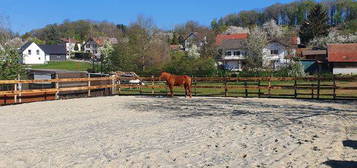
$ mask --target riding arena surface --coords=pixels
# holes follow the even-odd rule
[[[195,97],[191,99],[180,97],[169,98],[157,97],[123,96],[106,97],[86,98],[32,103],[0,107],[0,167],[146,167],[230,167],[234,168],[241,167],[330,167],[356,164],[357,157],[356,146],[349,147],[347,142],[357,142],[357,101],[324,101],[281,99]]]

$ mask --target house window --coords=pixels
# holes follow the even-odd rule
[[[31,50],[28,50],[28,55],[31,55]]]
[[[271,55],[278,55],[278,50],[271,50]]]
[[[90,48],[90,44],[88,44],[87,43],[86,48]]]
[[[36,50],[36,54],[39,55],[40,55],[40,51],[38,50]]]
[[[225,56],[231,56],[232,54],[232,52],[230,51],[226,51],[225,54]]]
[[[97,50],[94,50],[94,54],[97,54]]]
[[[240,56],[241,54],[241,52],[239,51],[234,51],[233,55],[236,56]]]

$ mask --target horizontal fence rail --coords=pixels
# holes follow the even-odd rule
[[[294,98],[327,99],[357,99],[357,77],[343,77],[339,76],[329,77],[316,77],[305,77],[301,78],[287,77],[220,77],[193,77],[192,91],[194,96],[214,96],[237,97],[271,97]],[[45,100],[50,100],[59,99],[60,95],[69,94],[68,92],[73,92],[83,94],[84,93],[88,96],[93,96],[93,90],[109,89],[112,95],[165,95],[168,90],[164,82],[157,77],[125,77],[117,78],[113,77],[73,78],[59,79],[57,75],[56,79],[42,80],[0,80],[0,86],[6,86],[7,90],[0,90],[0,104],[11,104],[27,102],[21,99],[27,97],[41,97]],[[22,85],[45,85],[49,88],[24,89]],[[129,80],[138,79],[146,85],[138,84],[128,84]],[[181,96],[184,92],[181,87],[175,87],[175,93]],[[37,98],[33,100],[43,100]]]

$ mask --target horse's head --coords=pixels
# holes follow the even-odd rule
[[[160,75],[159,80],[165,79],[166,80],[169,74],[169,73],[166,72],[162,72]]]

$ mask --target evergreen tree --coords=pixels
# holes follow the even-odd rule
[[[323,37],[328,35],[329,31],[328,18],[327,13],[320,4],[317,4],[310,12],[310,13],[307,18],[302,25],[299,33],[301,40],[303,44],[307,44],[308,42],[316,37]]]

